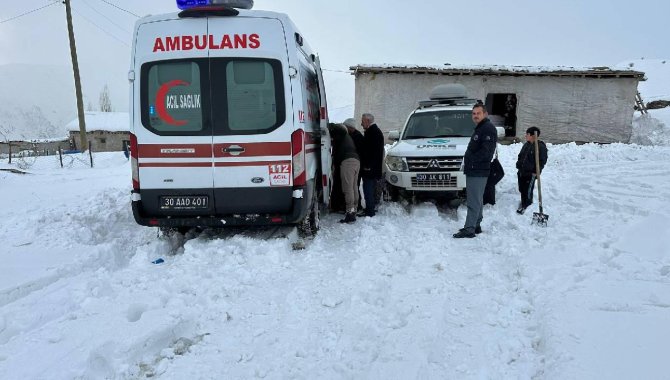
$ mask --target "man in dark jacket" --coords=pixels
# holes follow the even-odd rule
[[[352,223],[356,221],[356,213],[359,195],[357,185],[357,180],[360,168],[360,160],[353,141],[349,135],[345,126],[339,124],[335,124],[328,127],[332,138],[333,158],[333,164],[339,169],[342,191],[344,195],[345,203],[345,218],[339,221],[342,223]]]
[[[481,222],[483,218],[483,196],[490,170],[490,167],[497,144],[497,132],[495,126],[489,121],[487,112],[483,103],[478,103],[473,107],[472,114],[472,118],[476,126],[472,135],[464,156],[464,172],[466,179],[467,215],[464,227],[458,232],[453,235],[454,238],[474,238],[476,234],[481,233]]]
[[[539,154],[540,173],[547,162],[548,152],[545,142],[539,140],[540,130],[534,126],[527,129],[525,136],[526,142],[522,147],[517,160],[516,164],[518,180],[518,188],[520,193],[521,199],[517,213],[522,214],[526,211],[524,210],[533,203],[533,193],[536,174],[535,143],[535,133],[537,133]]]
[[[377,184],[382,177],[382,166],[384,154],[384,138],[382,132],[374,122],[374,115],[365,112],[362,116],[361,126],[364,128],[363,150],[363,154],[361,158],[361,175],[363,183],[363,189],[365,201],[365,211],[362,215],[371,217],[375,216],[376,197],[375,196]]]

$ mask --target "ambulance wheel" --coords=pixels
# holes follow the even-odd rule
[[[183,235],[187,234],[191,229],[190,227],[161,227],[159,228],[162,234],[166,236],[174,235],[176,233]]]
[[[315,236],[320,228],[320,210],[319,197],[316,190],[314,190],[309,213],[304,219],[298,226],[298,230],[300,237],[306,238]]]

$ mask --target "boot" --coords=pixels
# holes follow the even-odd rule
[[[464,229],[460,229],[459,232],[456,233],[452,235],[454,239],[455,238],[472,238],[476,237],[476,234],[473,232],[468,231],[467,229],[463,228]]]
[[[355,222],[356,220],[356,216],[355,212],[348,212],[345,214],[345,218],[339,221],[341,223],[346,223],[350,224]]]

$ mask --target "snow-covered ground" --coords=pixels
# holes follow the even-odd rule
[[[326,215],[319,235],[304,251],[293,251],[288,238],[260,239],[250,232],[224,238],[210,231],[187,240],[182,248],[177,238],[158,237],[156,230],[135,225],[129,205],[130,167],[122,153],[97,154],[94,169],[87,166],[87,157],[68,156],[64,170],[53,157],[26,158],[27,175],[0,170],[1,217],[0,242],[0,379],[246,379],[250,378],[295,379],[667,379],[670,342],[670,146],[550,144],[550,159],[543,176],[544,212],[550,215],[547,229],[531,225],[531,214],[516,215],[517,193],[513,167],[520,145],[502,146],[499,155],[508,173],[499,185],[496,206],[486,206],[482,234],[474,239],[455,240],[450,235],[463,226],[465,207],[450,211],[426,202],[407,210],[398,204],[384,203],[377,217],[360,219],[353,226],[336,223],[341,215]],[[660,142],[668,141],[670,120],[664,110],[652,112]],[[17,169],[2,162],[0,169]]]

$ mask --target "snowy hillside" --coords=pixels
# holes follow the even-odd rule
[[[11,64],[13,65],[0,65],[0,140],[27,140],[45,138],[62,138],[67,136],[66,124],[77,118],[76,102],[72,69],[68,67],[43,65]],[[99,79],[94,78],[82,77],[85,109],[91,106],[95,109],[99,108],[99,95],[104,85]],[[127,80],[109,86],[114,110],[127,110]],[[119,94],[124,101],[119,101]]]
[[[27,139],[66,137],[67,133],[64,127],[66,123],[76,116],[76,106],[74,95],[74,87],[71,71],[63,67],[39,65],[1,65],[0,70],[0,123],[0,130],[5,136],[0,135],[0,139],[18,140]]]

